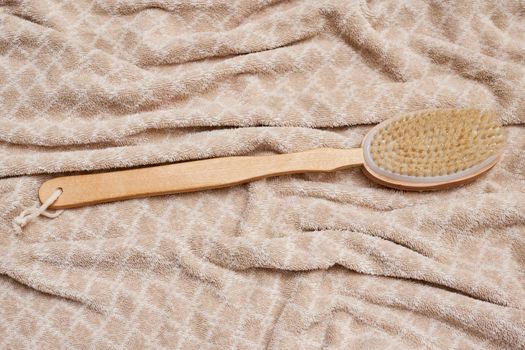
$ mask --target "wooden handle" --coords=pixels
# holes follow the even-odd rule
[[[101,173],[60,177],[54,178],[43,183],[39,191],[39,197],[42,203],[58,188],[63,189],[62,193],[57,200],[50,208],[55,209],[71,208],[100,203],[134,198],[212,189],[231,186],[270,176],[308,172],[329,172],[361,165],[363,161],[363,154],[362,149],[340,149],[322,148],[303,152],[266,156],[245,156],[217,158],[149,167]]]

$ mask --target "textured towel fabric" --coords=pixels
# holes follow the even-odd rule
[[[379,1],[73,0],[0,0],[0,348],[254,349],[261,348],[480,349],[525,348],[525,15],[523,1]],[[38,202],[37,189],[43,181],[60,173],[97,170],[230,155],[274,154],[322,147],[355,148],[373,124],[398,114],[422,108],[474,107],[495,110],[506,126],[509,141],[499,165],[475,183],[453,190],[430,193],[405,193],[371,184],[358,169],[336,173],[285,176],[227,189],[133,200],[69,210],[56,219],[38,218],[17,234],[10,225],[15,215]]]

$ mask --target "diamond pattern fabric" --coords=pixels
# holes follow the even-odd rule
[[[522,1],[365,1],[81,0],[0,0],[0,348],[9,349],[388,349],[525,349],[525,14]],[[17,233],[11,221],[26,208],[38,203],[37,191],[42,182],[59,174],[114,169],[221,156],[287,153],[322,147],[355,148],[374,124],[403,113],[424,109],[467,107],[495,111],[505,126],[507,141],[500,163],[474,183],[453,190],[428,193],[407,193],[374,185],[357,169],[327,174],[289,175],[226,189],[131,200],[68,210],[55,219],[38,218]]]

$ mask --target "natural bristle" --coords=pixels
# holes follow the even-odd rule
[[[370,155],[374,163],[380,168],[390,173],[416,177],[430,177],[451,175],[468,169],[499,153],[504,143],[504,133],[496,117],[489,113],[477,110],[459,109],[457,110],[441,110],[419,112],[396,120],[386,124],[376,132],[370,142]]]

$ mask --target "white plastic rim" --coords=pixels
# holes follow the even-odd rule
[[[475,165],[469,168],[453,174],[438,176],[414,176],[394,173],[382,168],[374,162],[370,152],[371,142],[378,130],[383,128],[387,125],[396,120],[397,118],[396,118],[380,123],[369,132],[364,139],[362,145],[364,162],[371,170],[377,174],[389,179],[417,184],[434,183],[445,183],[452,182],[459,179],[467,177],[474,174],[483,169],[491,164],[495,163],[498,156],[498,154],[494,155]]]

